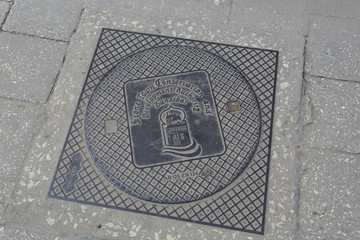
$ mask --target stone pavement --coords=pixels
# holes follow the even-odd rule
[[[164,239],[168,240],[191,239],[294,239],[353,240],[360,239],[360,22],[360,0],[300,0],[296,1],[276,0],[183,0],[134,0],[130,1],[108,0],[48,0],[8,1],[0,0],[0,181],[0,239]],[[47,198],[47,193],[99,35],[102,27],[172,36],[276,50],[280,52],[267,209],[265,235],[257,235],[93,206]]]

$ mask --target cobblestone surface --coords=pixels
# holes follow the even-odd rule
[[[295,240],[316,239],[334,240],[338,239],[357,240],[360,234],[359,183],[360,157],[359,94],[360,68],[359,64],[360,2],[356,0],[341,2],[334,0],[322,0],[316,1],[300,0],[295,3],[282,0],[261,1],[203,0],[192,1],[154,0],[118,1],[114,0],[58,1],[4,1],[0,1],[0,95],[0,158],[2,166],[0,170],[2,185],[0,189],[0,239],[153,239],[158,240],[209,239],[291,239]],[[280,51],[273,134],[272,155],[270,170],[265,232],[263,236],[121,211],[47,198],[47,193],[62,147],[102,27],[142,32],[276,50]]]

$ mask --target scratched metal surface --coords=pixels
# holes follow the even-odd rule
[[[243,47],[107,29],[103,29],[94,56],[55,174],[49,193],[51,197],[165,217],[262,234],[264,230],[266,199],[271,140],[271,132],[278,52]]]

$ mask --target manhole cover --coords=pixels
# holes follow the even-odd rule
[[[257,233],[263,233],[266,189],[271,136],[273,101],[276,73],[277,52],[167,37],[103,29],[85,85],[50,191],[49,196],[168,217]]]
[[[239,72],[224,60],[206,51],[186,46],[164,46],[143,51],[120,61],[104,78],[92,94],[86,111],[85,126],[85,134],[91,156],[106,177],[121,189],[134,196],[145,200],[163,203],[179,203],[197,200],[208,196],[224,188],[240,175],[254,155],[260,136],[260,112],[254,92]],[[240,112],[229,113],[226,103],[231,101],[239,104]],[[116,127],[111,133],[105,129],[108,121],[115,121]],[[146,78],[152,69],[160,69],[157,77]],[[160,171],[161,177],[153,178]],[[196,184],[201,178],[202,184]],[[224,103],[217,107],[216,103]],[[227,164],[218,164],[220,161]]]

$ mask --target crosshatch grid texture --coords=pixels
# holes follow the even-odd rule
[[[80,97],[48,195],[50,197],[84,203],[142,213],[236,230],[260,234],[264,233],[267,185],[269,170],[274,100],[278,55],[278,51],[259,49],[207,42],[108,29],[103,29]],[[89,152],[85,136],[85,117],[89,100],[95,89],[109,71],[121,61],[127,57],[145,50],[159,47],[180,45],[200,49],[218,56],[238,70],[245,78],[255,93],[261,113],[261,133],[255,154],[241,175],[237,179],[215,194],[201,200],[176,204],[154,203],[137,198],[116,187],[99,169]],[[158,69],[148,72],[148,77],[152,77],[162,75]],[[226,102],[216,101],[217,108],[226,107]],[[126,125],[119,127],[119,131],[127,130]],[[227,165],[224,161],[218,161],[219,165]]]
[[[208,52],[187,46],[166,46],[149,49],[133,55],[122,61],[106,75],[93,94],[89,102],[85,119],[85,134],[91,155],[102,172],[117,186],[122,190],[138,198],[159,203],[182,203],[202,199],[226,187],[238,177],[244,170],[253,157],[259,141],[260,133],[260,110],[254,92],[236,69],[223,60]],[[132,156],[135,152],[131,150],[128,131],[126,111],[131,112],[134,108],[125,108],[125,94],[123,90],[124,83],[128,83],[131,79],[143,79],[149,81],[146,77],[160,74],[166,78],[171,74],[183,71],[193,72],[199,69],[206,70],[212,80],[213,91],[217,105],[227,148],[225,152],[219,156],[201,157],[195,160],[176,163],[142,169],[134,166]],[[116,119],[123,129],[114,134],[107,134],[104,130],[104,122],[109,119]],[[226,103],[237,98],[241,104],[241,112],[234,114],[229,113]],[[180,175],[185,172],[196,172],[201,176],[168,180],[169,175]],[[147,147],[142,150],[150,158],[148,149],[152,146],[141,143]],[[214,129],[209,128],[201,131],[201,135],[205,135]],[[216,141],[209,136],[205,138],[207,142]],[[149,129],[141,129],[149,134],[155,134]],[[149,65],[153,70],[162,69],[153,73],[149,72]],[[156,118],[151,121],[157,123]],[[159,158],[159,154],[157,154],[154,158]],[[201,129],[200,123],[197,129]]]

